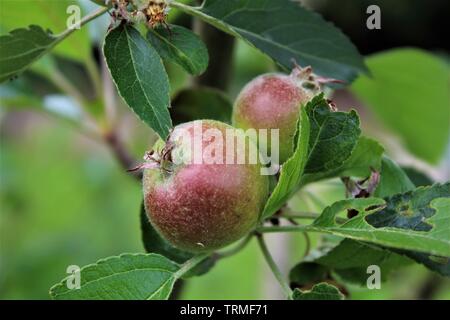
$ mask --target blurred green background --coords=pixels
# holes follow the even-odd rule
[[[81,133],[64,121],[59,121],[40,98],[19,103],[20,108],[12,108],[10,95],[2,95],[0,106],[0,299],[48,299],[48,289],[66,275],[66,268],[72,264],[82,266],[94,262],[101,258],[126,252],[144,252],[141,240],[139,221],[139,210],[142,195],[140,185],[119,166],[105,145]],[[392,123],[399,115],[376,107],[384,102],[366,93],[374,86],[380,90],[379,84],[363,79],[351,88],[361,100],[357,100],[347,89],[334,93],[339,106],[361,105],[360,112],[365,133],[381,140],[391,156],[401,163],[417,167],[438,181],[448,180],[450,159],[448,122],[450,111],[447,54],[446,44],[431,39],[434,35],[431,30],[428,37],[411,37],[412,30],[404,34],[403,24],[395,25],[395,16],[415,17],[421,8],[417,3],[415,11],[410,12],[414,6],[388,5],[386,1],[378,1],[388,17],[389,24],[372,44],[362,43],[364,23],[361,19],[348,19],[332,10],[332,1],[321,1],[312,6],[347,31],[352,39],[367,54],[394,47],[413,46],[428,50],[425,56],[413,54],[411,65],[429,64],[427,58],[432,55],[438,75],[426,73],[415,83],[398,82],[404,95],[415,94],[409,89],[437,77],[438,83],[430,89],[425,85],[424,97],[433,97],[439,92],[439,99],[427,106],[421,99],[418,110],[436,111],[436,117],[445,121],[437,126],[433,119],[427,120],[415,112],[407,113],[416,100],[398,106],[400,115],[408,118],[403,131],[392,127]],[[277,283],[269,271],[255,243],[235,256],[219,262],[207,275],[187,280],[181,297],[187,299],[260,299],[281,297]],[[420,265],[413,265],[396,271],[380,291],[357,287],[349,287],[351,299],[412,299],[426,296],[436,299],[450,299],[450,282],[432,274]],[[229,97],[234,98],[244,84],[257,75],[276,70],[276,66],[260,53],[240,42],[236,47]],[[0,29],[2,33],[35,22],[61,31],[61,23],[38,14],[30,8],[23,10],[30,1],[0,0]],[[155,139],[155,135],[124,106],[120,106],[119,132],[134,156],[139,159]],[[268,237],[271,250],[285,273],[301,259],[305,248],[302,235],[282,235]],[[318,210],[324,205],[344,196],[344,189],[334,182],[327,182],[308,187],[293,204],[299,209]],[[418,119],[420,128],[434,127],[425,141],[444,141],[439,145],[416,150],[408,147],[408,141],[414,141],[416,131],[407,128]],[[174,92],[188,85],[189,79],[177,66],[167,65]],[[78,37],[99,42],[107,26],[107,17],[103,18]],[[82,47],[75,51],[69,44],[58,48],[57,53],[76,60],[89,49]],[[428,13],[413,20],[414,26],[423,25],[422,32],[434,24],[435,14]],[[383,59],[376,58],[368,63],[375,75],[384,67]],[[48,8],[52,13],[65,14],[58,7],[62,1],[47,0]],[[355,11],[364,17],[366,1],[353,1]],[[58,106],[66,106],[65,113],[60,110],[55,114],[67,116],[71,103],[64,100]],[[45,75],[45,66],[41,63],[33,69]],[[83,8],[87,11],[93,8],[86,0],[82,0]],[[77,61],[89,65],[93,58],[82,58]],[[437,6],[426,9],[442,12],[441,2]],[[434,284],[431,296],[427,295],[430,284]],[[173,19],[186,20],[175,13]],[[9,92],[3,84],[0,93]],[[320,196],[320,203],[309,195]],[[319,241],[315,234],[312,242]]]

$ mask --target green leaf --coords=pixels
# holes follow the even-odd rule
[[[325,280],[329,277],[329,267],[323,266],[313,262],[305,261],[298,264],[293,268],[291,270],[289,274],[289,279],[292,284],[296,286],[300,286],[301,287],[306,286]]]
[[[336,287],[326,283],[320,283],[316,285],[309,291],[302,291],[298,289],[295,289],[292,296],[293,300],[344,300],[344,295]]]
[[[308,161],[304,172],[309,174],[325,172],[337,169],[343,165],[350,157],[357,143],[361,131],[359,127],[359,118],[356,112],[353,110],[348,113],[342,112],[332,112],[326,100],[323,99],[323,93],[315,104],[308,104],[306,108],[311,126],[309,142],[309,150]]]
[[[372,170],[380,170],[381,166],[382,156],[384,152],[384,148],[376,141],[367,137],[361,136],[358,141],[350,157],[344,163],[339,169],[339,176],[360,177],[366,177],[370,176]]]
[[[379,185],[375,191],[374,196],[379,197],[386,197],[405,192],[415,189],[415,184],[411,182],[411,181],[405,172],[394,162],[385,156],[382,161],[382,166]],[[450,276],[450,264],[447,262],[442,264],[431,259],[428,254],[411,251],[401,250],[397,250],[396,252],[404,255],[424,265],[430,269],[444,275]],[[427,186],[432,184],[431,181]]]
[[[16,29],[10,32],[8,35],[0,36],[0,83],[17,76],[37,60],[52,49],[60,40],[60,39],[44,31],[41,27],[32,25],[28,28]]]
[[[279,180],[268,200],[263,211],[262,219],[268,218],[283,206],[286,202],[296,191],[304,170],[305,165],[307,160],[310,129],[310,122],[305,108],[302,107],[300,113],[298,125],[296,149],[294,153],[284,164],[281,168]],[[308,103],[306,107],[310,106],[314,106],[320,103],[324,97],[318,96]]]
[[[172,290],[174,283],[198,264],[206,258],[206,255],[197,256],[189,260],[181,266],[163,256],[156,254],[124,254],[101,260],[94,264],[83,267],[80,272],[80,279],[81,281],[79,289],[69,289],[67,285],[71,281],[70,276],[50,289],[50,294],[53,299],[62,300],[157,300],[168,299]]]
[[[442,234],[441,238],[443,242],[447,243],[447,253],[437,255],[407,250],[400,250],[396,251],[424,265],[428,268],[445,276],[450,276],[450,238],[449,234],[450,228],[450,184],[448,184],[440,190],[442,196],[447,198],[435,199],[430,202],[430,207],[421,207],[423,215],[418,217],[412,217],[408,219],[401,217],[396,217],[391,214],[387,213],[382,216],[377,216],[375,213],[372,219],[369,215],[367,221],[376,226],[392,226],[427,231],[431,228],[433,233],[437,235]],[[431,215],[433,210],[437,211],[428,221],[424,219],[427,215]],[[420,203],[421,199],[413,198],[411,199],[417,203],[416,206],[424,205]],[[423,197],[427,200],[427,196],[432,198],[432,195],[426,194]],[[440,224],[438,228],[436,221],[438,218]],[[401,206],[398,204],[392,204],[395,206]]]
[[[434,256],[423,253],[411,251],[399,251],[400,254],[403,254],[417,262],[422,264],[431,270],[435,271],[443,276],[450,277],[450,257]],[[444,199],[440,199],[436,201],[436,205],[439,206],[441,205],[446,206],[444,210],[450,210],[450,205],[444,203]]]
[[[450,277],[450,256],[440,256],[430,255],[425,253],[407,250],[392,250],[401,255],[403,255],[416,261],[417,262],[422,264],[431,270],[436,272],[444,276]],[[447,214],[450,212],[449,199],[436,199],[433,203],[437,211],[441,210]]]
[[[218,120],[229,124],[231,120],[232,103],[224,93],[216,89],[207,87],[196,87],[182,90],[178,93],[172,101],[172,106],[170,110],[171,117],[175,125],[195,120],[204,119]]]
[[[337,177],[366,177],[370,176],[372,170],[381,170],[381,161],[384,149],[378,142],[367,137],[361,136],[349,158],[339,167],[333,170],[332,170],[310,174],[305,174],[302,180],[302,184],[305,184],[325,179]]]
[[[170,102],[169,92],[170,92],[168,77],[163,65],[161,59],[155,49],[142,37],[138,31],[131,26],[122,24],[118,27],[110,31],[106,37],[104,47],[104,54],[112,76],[120,94],[133,111],[158,134],[164,140],[167,136],[172,126],[168,109]]]
[[[52,30],[55,34],[59,34],[67,29],[67,20],[69,17],[67,10],[69,6],[74,5],[81,7],[77,0],[60,0],[56,1],[40,0],[22,0],[18,1],[2,1],[1,6],[2,13],[0,25],[4,30],[22,29],[24,22],[28,25],[38,25],[47,30]],[[79,60],[87,60],[91,55],[91,44],[88,30],[85,27],[73,33],[69,41],[63,42],[55,48],[54,52],[69,58]],[[35,41],[40,38],[34,38],[33,34],[30,34],[36,47],[41,47],[42,43]],[[34,45],[28,42],[27,47],[23,47],[23,52]]]
[[[418,187],[421,186],[426,186],[431,185],[435,182],[426,173],[419,170],[413,167],[401,167],[402,170],[408,177],[413,184]]]
[[[362,58],[355,47],[342,32],[329,23],[325,21],[317,14],[305,9],[297,2],[285,0],[205,0],[201,7],[191,7],[174,1],[170,6],[178,8],[189,14],[193,15],[232,35],[243,39],[269,56],[286,69],[292,69],[294,65],[292,59],[296,60],[301,66],[311,65],[317,74],[338,79],[349,81],[353,80],[358,72],[367,72]]]
[[[450,183],[438,184],[429,187],[422,187],[384,199],[375,198],[342,200],[326,208],[320,217],[314,221],[310,230],[332,233],[339,236],[372,243],[392,248],[416,251],[432,255],[450,257],[450,210],[445,211],[446,206],[437,207],[441,202],[433,201],[439,198],[446,198],[446,202],[450,202]],[[335,219],[337,214],[352,208],[360,213],[340,226]]]
[[[415,186],[410,180],[406,174],[398,165],[388,158],[384,157],[382,161],[381,174],[380,181],[375,191],[374,196],[382,198],[396,194],[406,192],[415,189]]]
[[[380,267],[381,271],[381,280],[386,281],[391,272],[411,263],[411,261],[399,254],[368,243],[348,239],[344,239],[333,247],[323,248],[314,251],[293,269],[293,271],[305,268],[305,265],[309,265],[310,270],[315,265],[322,270],[323,273],[327,272],[336,275],[341,280],[360,285],[365,285],[368,277],[367,271],[367,267],[371,265],[376,265]]]
[[[160,255],[154,254],[124,254],[118,257],[113,257],[98,261],[97,263],[81,268],[80,275],[81,284],[79,289],[71,289],[67,288],[67,278],[50,289],[50,294],[53,299],[64,300],[94,299],[103,300],[134,300],[157,299],[167,299],[169,296],[176,278],[176,272],[181,269],[177,264]]]
[[[450,92],[448,88],[449,78],[449,66],[445,62],[429,53],[416,49],[396,49],[373,55],[366,60],[372,74],[371,78],[363,77],[357,80],[352,87],[352,91],[393,131],[401,138],[411,152],[425,160],[435,163],[440,160],[446,149],[450,132],[449,111]]]
[[[406,250],[400,250],[392,249],[376,246],[363,242],[346,239],[334,247],[318,251],[313,254],[314,259],[306,258],[304,262],[300,263],[299,267],[306,263],[315,263],[323,267],[327,267],[336,274],[342,280],[359,284],[364,285],[367,278],[366,269],[369,265],[375,264],[381,267],[382,271],[382,279],[385,280],[391,271],[404,265],[408,262],[403,256],[410,258],[443,275],[450,275],[450,268],[448,259],[435,259],[427,254]],[[403,171],[391,160],[385,157],[382,161],[381,178],[380,183],[376,189],[375,196],[382,197],[386,197],[416,189]],[[391,226],[387,219],[382,226]],[[409,229],[413,229],[414,224],[411,224]],[[397,216],[396,220],[401,220]],[[369,220],[369,215],[366,220]]]
[[[392,252],[388,251],[369,243],[366,243],[349,239],[344,239],[338,245],[315,259],[314,261],[324,266],[328,266],[337,269],[347,269],[364,267],[364,272],[369,265],[377,265],[383,268],[383,276],[387,276],[387,271],[384,267],[386,262],[392,263],[392,257],[400,263],[402,263],[406,259]]]
[[[374,195],[378,197],[385,197],[392,196],[398,193],[403,193],[415,189],[415,187],[403,170],[389,158],[385,157],[382,161],[381,179]],[[450,276],[450,264],[448,259],[434,259],[437,257],[431,257],[427,254],[412,251],[402,250],[395,250],[394,252],[408,257],[443,275]],[[367,249],[365,253],[369,253],[369,249]],[[375,249],[371,249],[373,255]],[[384,271],[387,268],[383,268]],[[430,183],[426,185],[433,184]]]
[[[169,25],[170,30],[165,27],[161,27],[154,29],[150,28],[147,34],[147,38],[163,59],[173,62],[181,66],[189,73],[193,75],[199,75],[205,71],[208,65],[209,59],[208,51],[204,43],[197,35],[187,28],[175,25]]]

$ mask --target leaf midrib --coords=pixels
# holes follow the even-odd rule
[[[127,27],[124,28],[126,34],[128,50],[132,61],[132,64],[134,72],[135,73],[138,80],[139,86],[145,97],[148,104],[151,108],[157,119],[157,126],[160,130],[162,132],[167,131],[162,127],[161,123],[165,123],[161,119],[159,114],[156,110],[152,103],[150,101],[146,91],[143,87],[142,85],[142,81],[140,78],[136,68],[135,63],[134,56],[133,56],[130,44],[131,37],[130,36]],[[150,88],[154,94],[156,93]],[[162,101],[161,100],[162,104],[166,104]]]
[[[136,268],[136,269],[119,272],[115,273],[89,281],[85,283],[81,286],[82,288],[86,286],[87,285],[91,285],[99,281],[102,281],[106,279],[119,276],[123,276],[124,274],[141,271],[148,271],[150,272],[155,271],[170,274],[168,275],[172,275],[168,277],[168,279],[172,278],[174,274],[174,272],[170,270],[159,268]],[[68,290],[61,293],[56,293],[56,294],[52,296],[56,298],[56,297],[65,295],[71,292],[70,288]],[[64,284],[60,283],[55,289],[55,290],[59,287],[64,286]],[[166,284],[167,280],[163,283]],[[63,282],[65,281],[64,279]]]

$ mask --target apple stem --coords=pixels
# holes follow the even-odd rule
[[[174,278],[177,279],[181,278],[181,277],[211,255],[211,253],[205,253],[207,254],[202,254],[195,256],[187,261],[181,265],[181,267],[178,271],[174,273]]]

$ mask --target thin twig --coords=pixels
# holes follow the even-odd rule
[[[94,58],[90,55],[88,59],[86,61],[86,69],[91,80],[93,84],[96,96],[97,97],[101,97],[102,91],[103,93],[102,86],[102,81],[99,68]]]
[[[54,46],[63,40],[68,36],[83,26],[87,23],[97,18],[105,13],[110,9],[105,7],[92,12],[88,15],[82,18],[78,25],[67,29],[61,33],[57,35],[56,36],[57,39],[54,44],[51,44]]]
[[[308,256],[309,253],[311,249],[311,240],[308,233],[306,232],[304,232],[302,233],[305,239],[305,251],[303,257],[303,258],[307,256]]]
[[[113,130],[103,136],[106,143],[110,148],[112,152],[124,170],[128,170],[133,167],[134,167],[136,163],[135,159],[131,156],[125,146],[117,135]],[[142,178],[142,171],[137,171],[135,172],[130,172],[130,175],[134,176],[139,182]]]
[[[115,127],[117,119],[116,120],[117,114],[117,96],[114,84],[111,77],[109,70],[104,59],[101,59],[101,75],[103,90],[103,99],[105,106],[104,110],[105,112],[105,117],[109,127]]]
[[[52,69],[50,75],[50,79],[53,84],[58,88],[66,95],[74,99],[78,105],[78,109],[81,118],[78,122],[78,126],[82,132],[98,140],[99,140],[100,131],[97,124],[88,112],[86,112],[86,106],[87,102],[83,95],[67,78],[57,67]]]
[[[279,217],[279,218],[292,219],[312,219],[314,220],[320,217],[321,214],[309,212],[296,212],[289,209],[285,211],[288,213],[282,213]],[[336,222],[340,224],[344,223],[348,220],[346,218],[338,217],[336,217]]]
[[[261,234],[257,234],[256,236],[260,247],[265,259],[273,273],[275,277],[278,281],[288,299],[292,299],[292,291],[289,285],[285,280],[284,277],[273,259]]]
[[[285,209],[282,214],[279,215],[279,217],[282,217],[288,219],[315,219],[319,217],[320,215],[321,214],[310,212],[299,212],[293,211],[289,209]]]
[[[288,232],[301,232],[316,231],[314,228],[308,225],[306,226],[302,226],[298,225],[300,226],[272,226],[260,227],[256,229],[256,232],[261,233],[269,233]]]
[[[305,252],[303,256],[304,257],[305,257],[309,254],[311,246],[311,241],[309,236],[307,232],[302,232],[303,237],[304,235],[305,241]],[[297,226],[300,224],[292,218],[291,218],[287,220],[293,224],[293,225]]]

